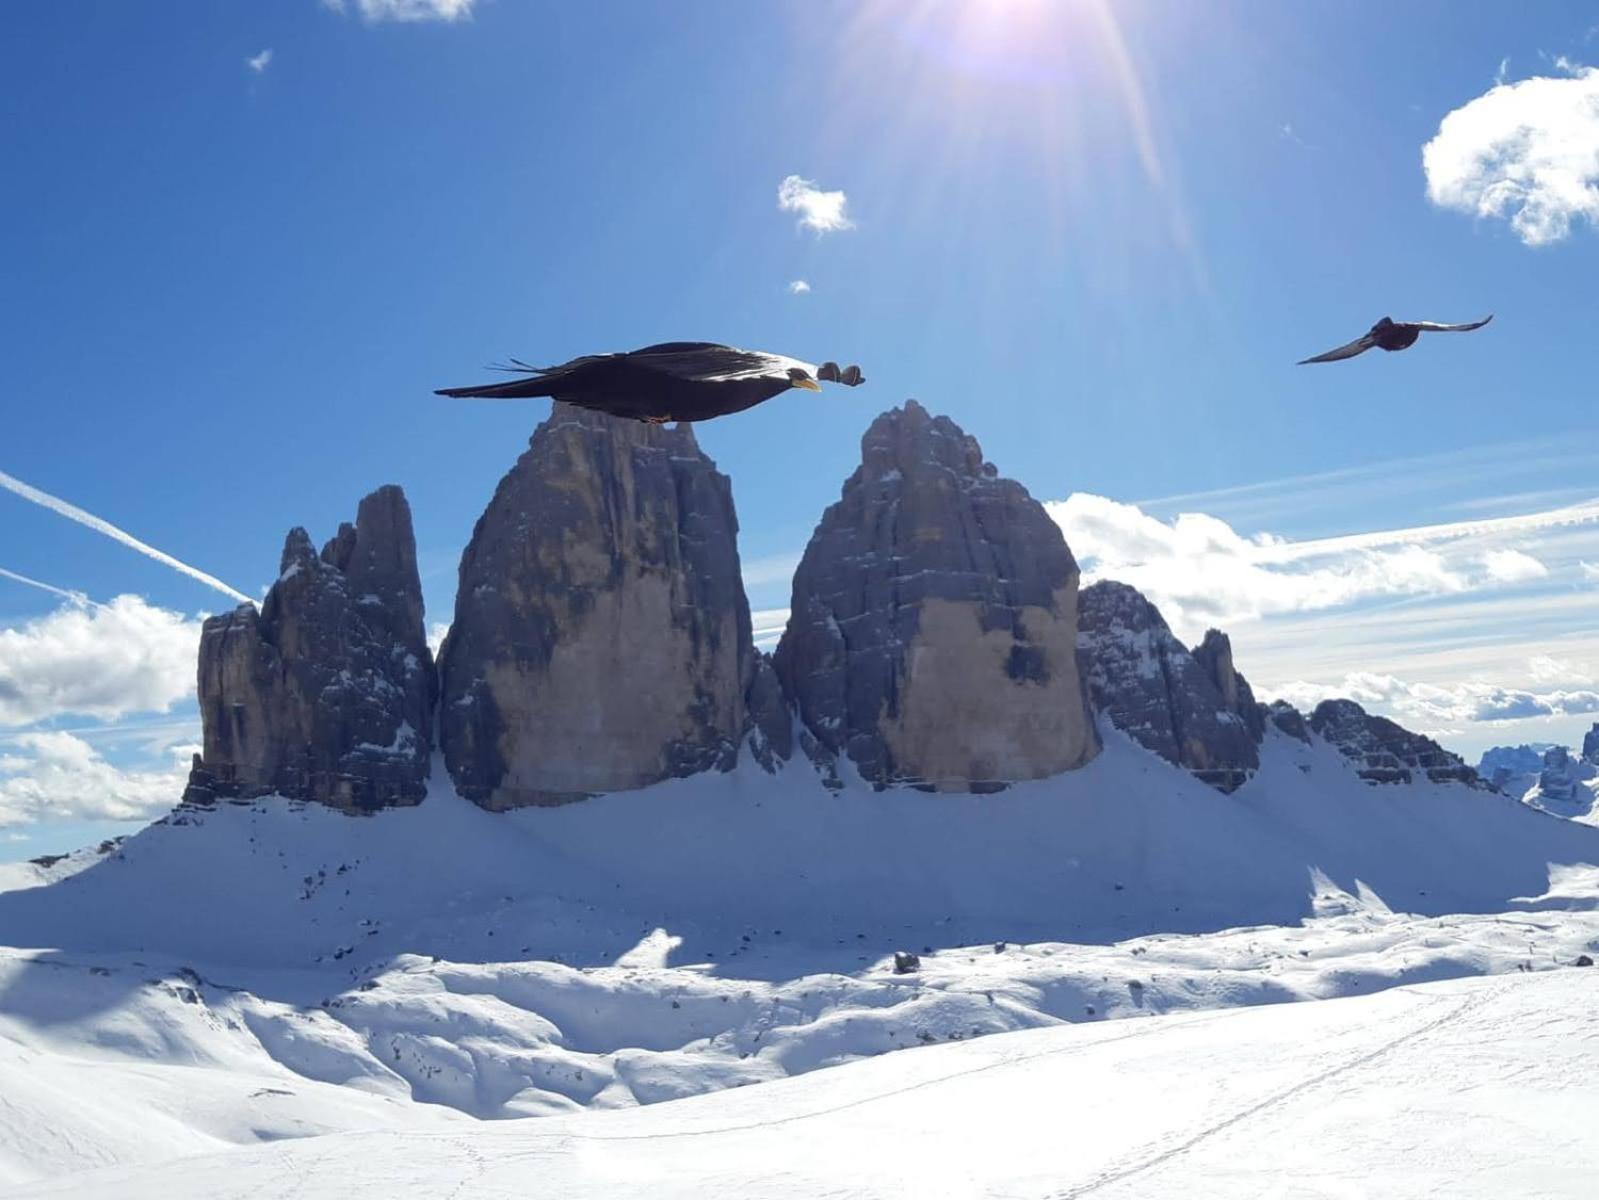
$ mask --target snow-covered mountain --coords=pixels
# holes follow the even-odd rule
[[[1190,650],[1133,589],[1101,584],[1079,597],[1077,567],[1055,524],[952,423],[911,404],[878,418],[863,440],[863,460],[808,549],[777,661],[756,653],[739,575],[730,487],[687,431],[635,427],[557,405],[475,529],[438,683],[426,644],[405,498],[384,488],[318,553],[297,529],[266,602],[206,622],[199,678],[206,739],[180,807],[135,837],[60,860],[0,868],[0,1184],[53,1177],[84,1194],[287,1192],[365,1148],[390,1194],[436,1195],[438,1181],[527,1191],[526,1179],[492,1156],[525,1154],[546,1181],[582,1177],[590,1137],[694,1145],[693,1113],[606,1127],[589,1114],[759,1084],[760,1100],[696,1100],[721,1135],[926,1086],[956,1106],[990,1102],[956,1082],[1034,1054],[1095,1060],[1084,1130],[1138,1113],[1166,1132],[1108,1141],[1072,1168],[1040,1167],[1018,1194],[1058,1195],[1134,1177],[1239,1121],[1430,1038],[1450,1019],[1492,1021],[1568,989],[1410,992],[1411,984],[1586,965],[1599,945],[1599,829],[1549,816],[1487,787],[1454,754],[1345,700],[1308,714],[1257,703],[1220,631]],[[1099,1050],[1156,1033],[1106,1021],[1386,992],[1336,1014],[1237,1022],[1237,1052],[1255,1062],[1221,1125],[1194,1074]],[[120,1169],[339,1130],[368,1136],[178,1168]],[[629,1168],[703,1194],[745,1176],[644,1157]],[[560,1133],[483,1134],[478,1119],[557,1117]],[[825,1084],[789,1078],[906,1049]],[[860,1194],[926,1192],[867,1170]],[[1327,1044],[1296,1058],[1270,1050],[1291,1033]],[[1212,1018],[1182,1018],[1157,1036],[1172,1047]],[[1016,1095],[1079,1085],[1033,1072]],[[1146,1087],[1125,1093],[1092,1080],[1131,1071]],[[924,1048],[993,1034],[992,1049]],[[888,1105],[885,1131],[921,1111]],[[813,1183],[802,1164],[790,1167],[795,1195]]]
[[[1578,756],[1568,747],[1546,744],[1491,748],[1483,756],[1478,768],[1479,773],[1501,792],[1549,814],[1589,824],[1599,825],[1599,722],[1585,738],[1582,754]]]

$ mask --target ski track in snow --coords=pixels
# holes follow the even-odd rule
[[[471,1195],[527,1155],[571,1173],[596,1152],[790,1134],[798,1143],[870,1114],[1000,1089],[1016,1073],[1070,1080],[1103,1058],[1142,1062],[1144,1048],[1236,1028],[1237,1008],[1351,997],[1408,1006],[1287,1071],[1270,1060],[1199,1110],[1052,1183],[1013,1192],[1055,1200],[1123,1193],[1287,1113],[1337,1097],[1392,1056],[1413,1052],[1501,996],[1445,983],[1485,974],[1543,979],[1599,947],[1599,831],[1457,784],[1371,789],[1325,744],[1303,745],[1272,732],[1257,779],[1224,797],[1107,732],[1106,752],[1085,770],[987,797],[822,789],[807,764],[793,764],[775,779],[747,767],[563,808],[487,815],[438,785],[422,807],[359,818],[275,800],[177,814],[107,853],[86,852],[51,866],[0,866],[0,1188],[263,1146],[251,1163],[278,1163],[237,1195],[323,1195],[314,1147],[345,1131],[389,1131],[462,1170],[416,1195]],[[645,1119],[643,1111],[699,1113],[720,1094],[719,1120]],[[917,973],[894,974],[894,950],[920,954]],[[880,1180],[848,1196],[901,1194]],[[528,1129],[517,1152],[495,1132]],[[807,1163],[786,1168],[821,1187]]]

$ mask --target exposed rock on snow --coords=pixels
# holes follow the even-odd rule
[[[1265,715],[1275,728],[1301,742],[1308,743],[1312,740],[1306,717],[1293,706],[1284,700],[1275,700],[1265,709]]]
[[[1573,758],[1565,746],[1554,746],[1545,753],[1538,781],[1538,790],[1544,798],[1559,801],[1569,801],[1575,798],[1582,782],[1595,774],[1589,765]]]
[[[737,524],[729,482],[699,448],[689,425],[668,428],[614,418],[557,403],[495,493],[462,558],[454,621],[442,652],[441,745],[460,794],[489,809],[555,804],[733,765],[752,716],[746,696],[754,684],[758,750],[768,760],[787,751],[787,716],[754,651],[736,544]]]
[[[1585,735],[1582,747],[1582,756],[1585,761],[1599,765],[1599,722],[1596,722],[1590,731]]]
[[[1224,634],[1211,630],[1195,657],[1174,636],[1157,609],[1134,588],[1114,581],[1102,581],[1082,591],[1081,626],[1078,642],[1095,707],[1142,746],[1226,793],[1238,788],[1259,765],[1258,743],[1265,727],[1247,683],[1233,670],[1230,645]]]
[[[205,621],[199,655],[198,690],[205,736],[184,800],[205,805],[220,797],[251,797],[272,792],[352,811],[418,803],[424,795],[430,756],[435,675],[423,628],[423,607],[409,507],[401,490],[391,484],[362,499],[355,524],[344,524],[318,556],[305,529],[292,529],[285,544],[280,571],[259,612],[252,603]]]
[[[1357,764],[1358,774],[1369,783],[1410,783],[1421,775],[1434,782],[1452,781],[1480,785],[1478,774],[1455,755],[1427,737],[1409,732],[1391,720],[1369,714],[1353,700],[1341,699],[1321,702],[1310,718],[1310,727]]]
[[[876,419],[862,439],[862,465],[845,483],[841,499],[824,513],[795,575],[790,621],[775,654],[776,671],[823,755],[847,754],[866,779],[878,785],[908,783],[948,790],[990,790],[1007,782],[1044,777],[1083,765],[1099,749],[1074,655],[1079,571],[1058,527],[1018,483],[1000,477],[971,436],[910,400]]]

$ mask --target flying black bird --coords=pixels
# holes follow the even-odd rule
[[[701,421],[745,410],[794,387],[818,392],[823,381],[855,386],[865,381],[860,368],[827,362],[818,367],[780,355],[701,342],[670,342],[623,353],[583,356],[556,367],[536,368],[513,359],[510,369],[529,373],[525,377],[498,384],[441,389],[436,394],[457,398],[505,399],[547,397],[621,417],[657,423],[672,421]]]
[[[1353,357],[1375,347],[1388,351],[1400,351],[1408,348],[1416,342],[1422,332],[1464,332],[1479,329],[1493,319],[1491,314],[1480,321],[1462,324],[1444,324],[1429,322],[1395,322],[1385,315],[1362,337],[1339,348],[1301,361],[1298,365],[1336,361]]]

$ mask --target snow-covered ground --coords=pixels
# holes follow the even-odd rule
[[[609,1163],[641,1184],[657,1169],[696,1193],[819,1195],[818,1163],[861,1194],[1069,1194],[1194,1138],[1223,1147],[1272,1116],[1257,1101],[1280,1094],[1338,1099],[1346,1122],[1389,1101],[1317,1083],[1391,1058],[1381,1047],[1416,1022],[1406,1055],[1447,1048],[1434,1018],[1451,1011],[1481,1021],[1561,997],[1531,1024],[1586,1019],[1599,973],[1565,968],[1599,952],[1599,831],[1460,785],[1368,788],[1330,748],[1271,732],[1258,778],[1225,797],[1108,732],[1106,752],[1086,770],[986,797],[823,789],[804,762],[773,779],[751,767],[556,809],[485,814],[438,785],[422,806],[360,818],[274,800],[175,816],[106,853],[89,852],[49,867],[0,866],[0,1002],[0,1185],[52,1177],[92,1195],[87,1169],[154,1164],[269,1141],[274,1147],[101,1180],[99,1194],[211,1194],[320,1175],[356,1187],[343,1155],[369,1155],[377,1182],[408,1172],[401,1146],[416,1144],[414,1195],[448,1194],[450,1179],[480,1194],[590,1175],[595,1195],[616,1193]],[[872,1103],[883,1128],[861,1141],[847,1116],[790,1142],[755,1125],[906,1088],[943,1099]],[[1275,1008],[1212,1026],[1217,1010],[1340,997],[1365,999]],[[1429,1069],[1416,1080],[1418,1106],[1455,1104]],[[1562,1136],[1533,1088],[1526,1118],[1543,1138]],[[1051,1139],[989,1135],[1048,1117],[1059,1123]],[[1002,1088],[991,1065],[1026,1059],[1040,1045],[1044,1056]],[[609,1112],[717,1092],[633,1118]],[[680,1134],[694,1124],[750,1126],[743,1134]],[[620,1129],[639,1150],[591,1152]],[[801,1148],[810,1137],[842,1139],[815,1161]],[[895,974],[894,951],[920,955],[919,971]],[[1437,981],[1496,975],[1483,992]],[[752,1189],[768,1166],[790,1191]],[[476,1119],[530,1116],[497,1133]],[[1542,1045],[1537,1028],[1514,1031],[1523,1050]],[[1263,1170],[1293,1147],[1260,1151]],[[1539,1074],[1508,1052],[1502,1067]],[[997,1081],[968,1095],[973,1072]]]
[[[1590,1050],[1599,1031],[1595,972],[1568,971],[1402,987],[1347,1000],[1035,1030],[875,1059],[776,1083],[636,1110],[428,1130],[364,1132],[267,1145],[133,1169],[106,1170],[16,1191],[19,1196],[226,1198],[562,1197],[1036,1197],[1040,1200],[1226,1197],[1591,1197],[1599,1156],[1592,1129],[1599,1096]]]

